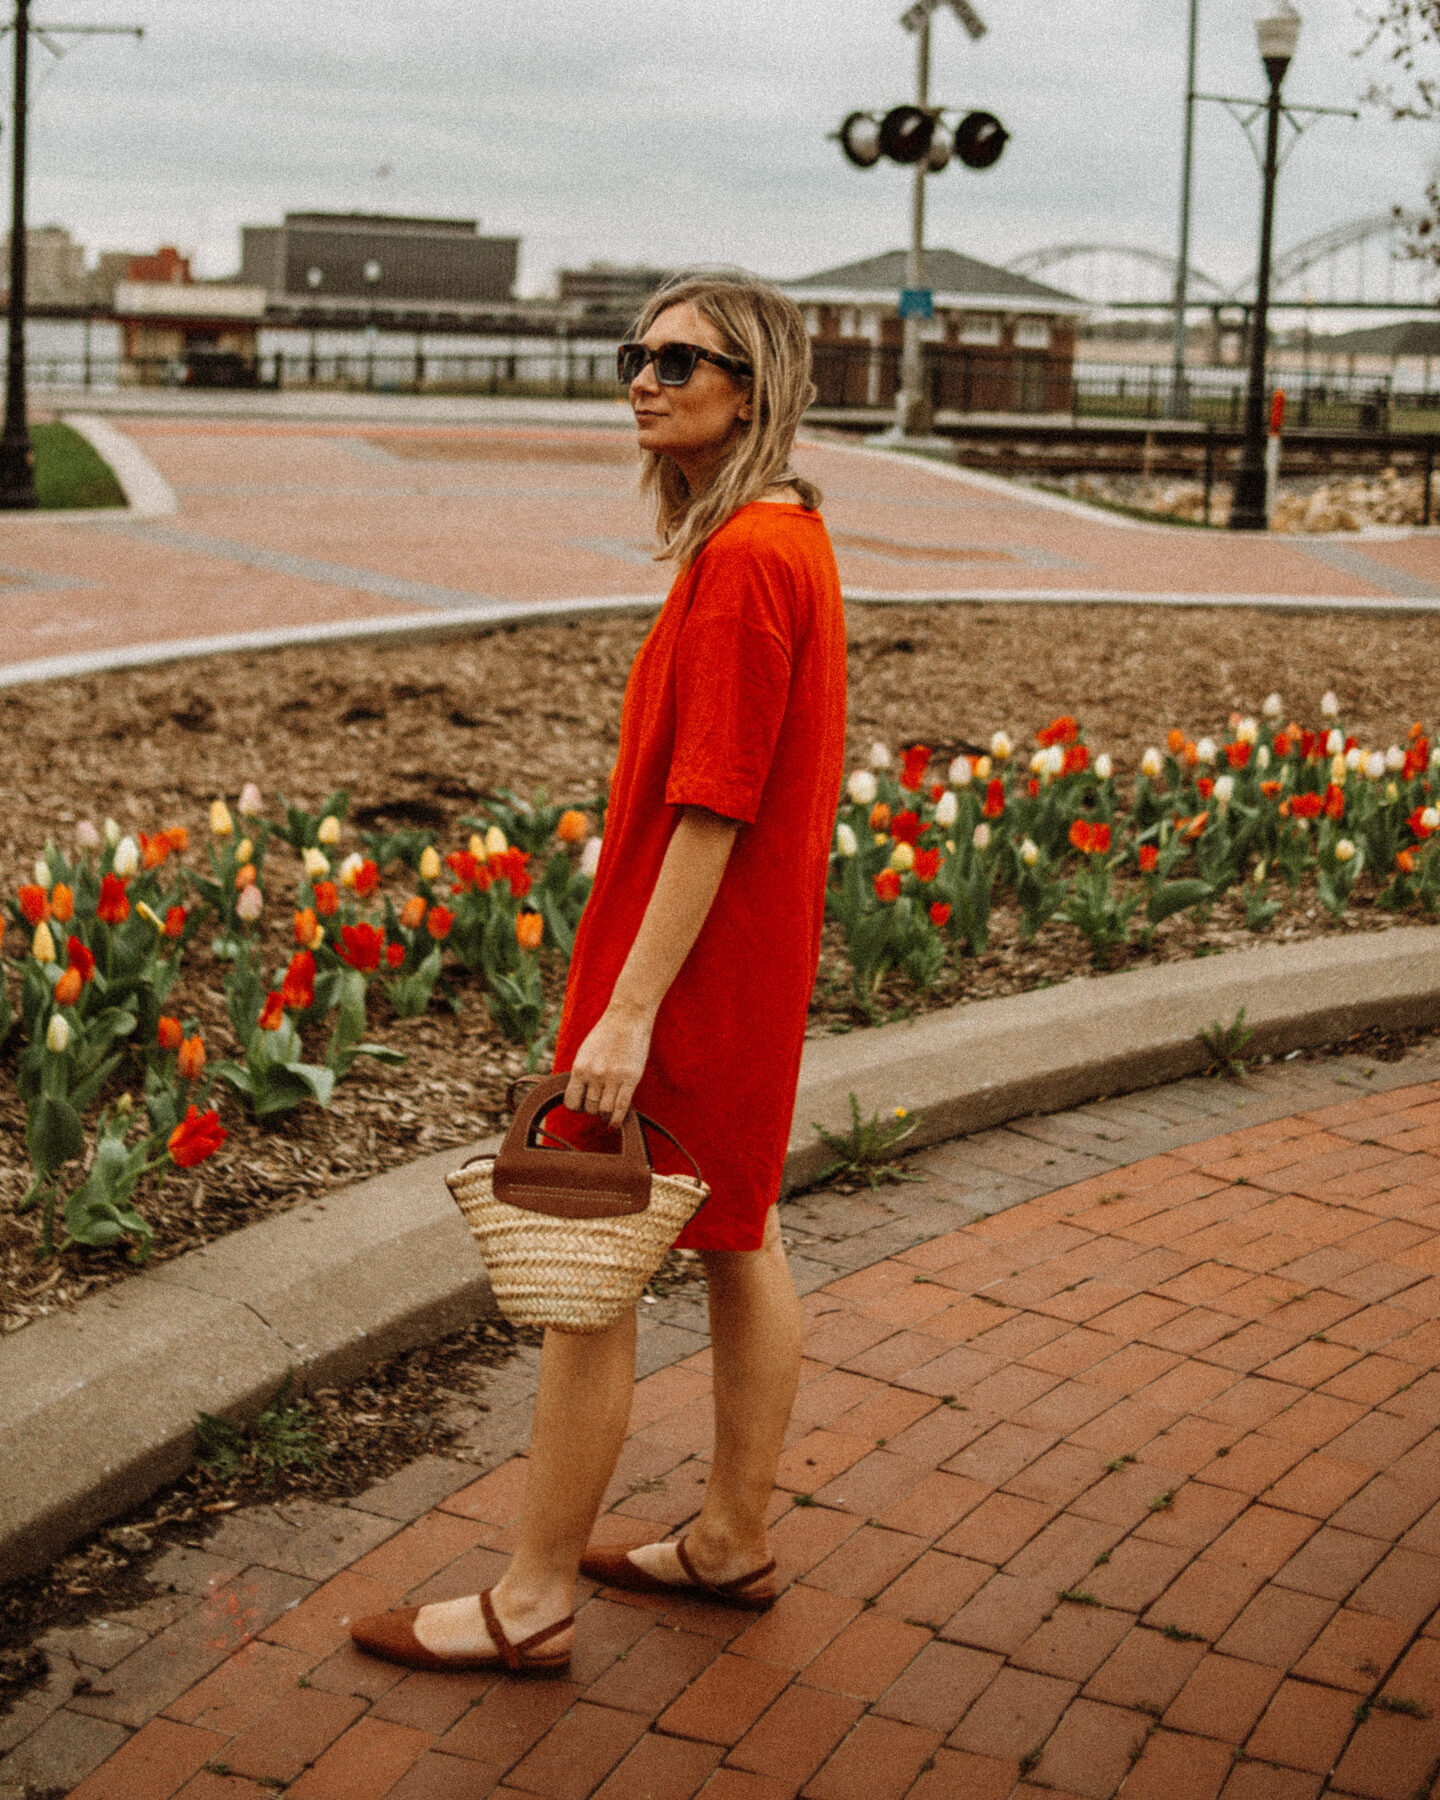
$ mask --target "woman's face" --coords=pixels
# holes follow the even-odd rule
[[[691,378],[681,387],[661,386],[650,362],[630,385],[629,398],[636,420],[639,448],[669,457],[683,470],[693,489],[702,482],[720,461],[740,425],[751,418],[750,386],[713,364],[698,360]],[[734,348],[692,304],[681,303],[662,311],[640,341],[656,351],[669,342],[687,342],[733,356]]]

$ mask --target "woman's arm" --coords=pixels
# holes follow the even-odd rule
[[[719,888],[739,825],[699,807],[686,807],[674,831],[640,927],[604,1014],[582,1043],[576,1055],[563,1103],[572,1110],[607,1115],[617,1127],[623,1120],[646,1064],[653,1023],[659,1006],[697,938]]]

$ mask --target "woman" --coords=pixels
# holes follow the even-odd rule
[[[811,397],[809,342],[797,307],[777,291],[750,278],[699,275],[655,296],[620,354],[662,550],[681,570],[629,676],[602,856],[575,947],[554,1063],[571,1074],[563,1111],[550,1115],[561,1135],[619,1125],[633,1100],[689,1148],[712,1191],[677,1243],[700,1251],[706,1271],[714,1366],[715,1448],[704,1504],[683,1539],[619,1551],[586,1545],[623,1442],[634,1380],[635,1314],[602,1334],[546,1333],[518,1542],[507,1572],[491,1592],[361,1620],[351,1630],[359,1645],[415,1667],[562,1671],[569,1662],[577,1569],[607,1584],[652,1592],[701,1591],[756,1610],[772,1602],[777,1584],[766,1541],[766,1510],[798,1381],[802,1320],[781,1244],[776,1206],[818,953],[828,853],[843,764],[846,638],[838,578],[816,491],[788,466],[795,432]]]

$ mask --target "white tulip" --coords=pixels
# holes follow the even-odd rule
[[[1198,763],[1214,765],[1217,755],[1217,748],[1215,742],[1207,737],[1202,737],[1196,745]]]
[[[308,847],[301,853],[305,873],[312,881],[324,878],[330,872],[330,863],[322,851],[315,847]]]
[[[52,884],[52,878],[50,869],[45,859],[41,858],[35,861],[33,869],[33,878],[35,883],[48,891]]]
[[[263,798],[260,790],[254,782],[246,782],[243,786],[237,804],[237,812],[243,817],[251,817],[259,815],[263,810]]]
[[[580,873],[588,878],[594,878],[598,865],[602,843],[601,836],[590,836],[583,847],[579,865]]]
[[[342,886],[353,887],[357,875],[363,863],[363,859],[358,852],[352,852],[341,863],[337,872],[339,882]]]
[[[1235,727],[1235,737],[1237,742],[1254,744],[1258,738],[1259,724],[1253,717],[1246,717],[1239,720]]]
[[[1440,747],[1437,747],[1430,755],[1429,765],[1432,771],[1440,771]]]
[[[1151,747],[1146,749],[1141,761],[1141,771],[1148,779],[1155,780],[1162,778],[1164,768],[1164,760],[1158,749]]]
[[[973,843],[975,848],[980,851],[988,850],[991,840],[991,829],[988,823],[982,822],[976,825],[973,835]]]
[[[104,822],[103,830],[104,840],[107,845],[112,847],[118,843],[122,834],[120,826],[113,818],[107,817]]]
[[[947,788],[937,803],[935,809],[934,818],[937,825],[947,830],[955,821],[958,814],[958,799],[953,790]]]
[[[57,1055],[64,1053],[70,1043],[71,1030],[68,1020],[59,1012],[51,1017],[46,1033],[46,1046],[48,1050]]]
[[[948,773],[948,779],[953,786],[964,787],[971,785],[974,773],[973,765],[969,756],[961,755],[952,760]]]
[[[1340,702],[1333,690],[1327,690],[1321,700],[1321,712],[1323,716],[1330,718],[1338,717],[1340,710]]]
[[[1019,848],[1020,861],[1027,867],[1033,867],[1038,860],[1040,852],[1038,847],[1030,838],[1026,837]]]
[[[869,766],[873,769],[880,770],[887,769],[891,763],[891,754],[887,746],[877,740],[871,746],[868,757]]]
[[[998,761],[1008,760],[1013,751],[1013,745],[1011,739],[1005,731],[1001,730],[994,733],[990,742],[990,749],[992,757]]]
[[[1265,717],[1273,719],[1281,716],[1283,712],[1283,704],[1279,692],[1271,692],[1265,699],[1262,705],[1262,712]]]
[[[1065,752],[1062,746],[1056,744],[1047,748],[1044,754],[1044,773],[1053,777],[1059,777],[1063,772],[1065,760]]]
[[[858,850],[858,842],[852,827],[841,821],[836,828],[836,847],[839,854],[847,858],[855,856]]]
[[[246,923],[254,923],[260,916],[263,909],[263,896],[259,885],[252,883],[244,888],[239,895],[236,904],[237,916]]]
[[[1342,838],[1336,843],[1334,853],[1337,862],[1344,863],[1352,859],[1356,853],[1356,848],[1352,841],[1347,838]]]
[[[1113,775],[1113,761],[1108,753],[1102,753],[1096,758],[1094,769],[1096,777],[1101,780],[1109,780]]]
[[[878,793],[878,784],[874,775],[867,769],[858,769],[851,774],[848,783],[848,792],[851,800],[855,805],[868,806],[873,805]]]
[[[140,864],[140,855],[138,846],[134,838],[127,835],[121,838],[115,849],[113,863],[113,872],[124,880],[131,877],[138,871]]]
[[[1223,808],[1229,805],[1234,795],[1235,781],[1233,776],[1226,774],[1218,777],[1214,783],[1213,796],[1218,805]]]
[[[1405,753],[1398,745],[1391,745],[1385,753],[1385,762],[1387,771],[1394,773],[1402,770],[1405,762]]]
[[[321,820],[317,830],[317,840],[319,844],[329,847],[338,845],[341,835],[341,824],[339,818],[334,815],[327,815]]]
[[[75,835],[77,846],[84,851],[97,850],[103,841],[99,830],[91,819],[82,819],[76,824]]]
[[[497,825],[492,824],[487,830],[485,837],[485,848],[488,856],[504,855],[509,847],[505,832]]]
[[[1327,734],[1325,746],[1326,753],[1332,756],[1344,753],[1344,736],[1338,729],[1333,729]]]
[[[1433,832],[1440,829],[1440,810],[1433,806],[1428,806],[1422,811],[1421,822],[1427,831]]]
[[[1376,751],[1369,754],[1365,760],[1365,773],[1368,778],[1374,781],[1378,781],[1384,777],[1387,767],[1387,760],[1384,753]]]
[[[1268,770],[1271,765],[1271,751],[1267,745],[1261,744],[1256,751],[1256,765],[1262,773]]]

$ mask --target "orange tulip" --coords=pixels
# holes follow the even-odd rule
[[[537,951],[542,944],[544,932],[544,918],[539,912],[523,911],[517,915],[515,924],[517,941],[521,949],[527,951]]]
[[[449,933],[453,926],[456,916],[453,911],[438,903],[430,907],[426,921],[426,927],[431,937],[437,941],[443,940]]]
[[[338,893],[334,882],[322,881],[314,884],[314,910],[319,917],[326,918],[333,916],[338,909]]]
[[[576,809],[568,809],[561,814],[556,827],[556,835],[559,841],[567,843],[582,843],[588,834],[588,821],[585,813]]]
[[[206,1056],[203,1040],[198,1034],[181,1042],[177,1057],[177,1073],[183,1080],[190,1081],[198,1079],[205,1068]]]
[[[67,968],[60,978],[54,990],[54,999],[59,1006],[72,1006],[79,998],[84,984],[80,971],[76,968]]]
[[[37,926],[48,918],[50,911],[50,902],[43,887],[33,884],[25,884],[18,889],[18,900],[23,916],[30,925]]]
[[[266,1031],[278,1031],[284,1023],[284,1004],[282,994],[277,990],[273,990],[267,994],[259,1016],[258,1023],[259,1029]]]
[[[1183,732],[1177,729],[1171,729],[1167,735],[1167,747],[1170,753],[1175,756],[1181,755],[1184,750],[1186,741]]]
[[[68,923],[74,916],[74,902],[73,891],[67,884],[56,884],[52,891],[50,904],[53,918],[62,923]]]
[[[253,863],[247,862],[239,868],[234,879],[234,886],[237,892],[255,884],[257,877],[256,867]]]
[[[297,944],[307,951],[313,951],[323,942],[324,932],[318,921],[315,911],[311,908],[305,908],[296,912],[294,916],[294,937]]]
[[[159,1018],[157,1036],[160,1048],[168,1052],[181,1049],[184,1039],[182,1026],[178,1018],[163,1015]]]
[[[424,920],[427,908],[425,898],[420,895],[414,895],[406,902],[399,915],[399,923],[404,927],[411,930],[418,929]]]

